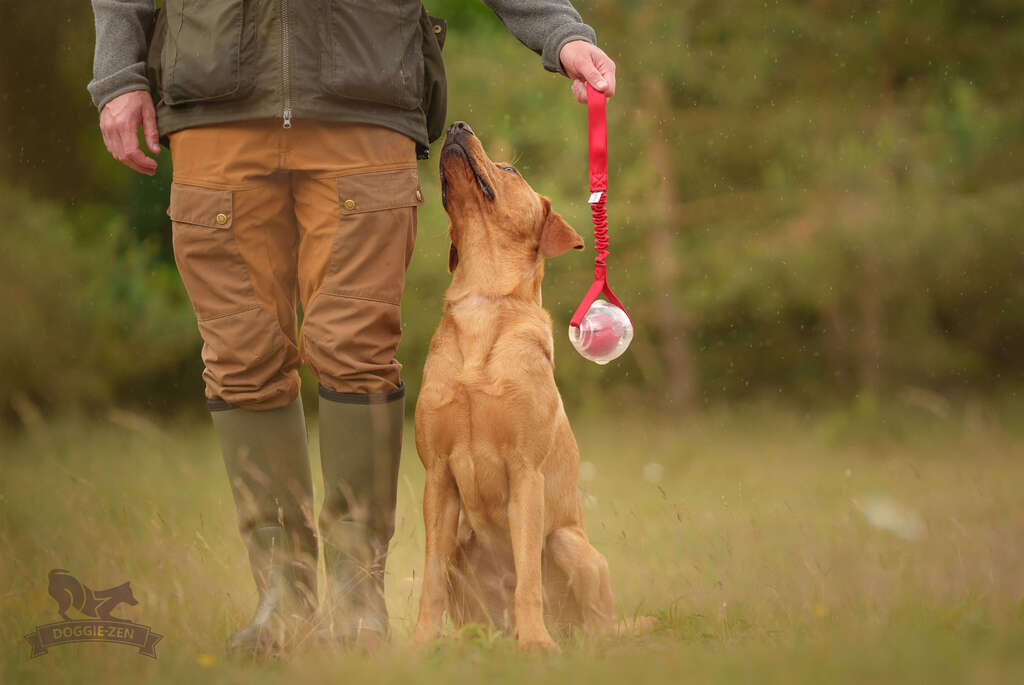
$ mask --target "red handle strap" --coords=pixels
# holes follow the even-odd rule
[[[588,82],[587,90],[588,125],[589,143],[589,168],[590,188],[591,192],[606,191],[608,187],[608,172],[606,105],[606,99],[603,93],[594,89]]]
[[[587,83],[587,96],[589,144],[589,172],[596,255],[595,262],[595,278],[593,282],[570,321],[571,326],[579,328],[584,316],[597,297],[603,294],[609,302],[613,303],[625,312],[625,308],[612,291],[607,281],[606,259],[609,253],[609,243],[607,226],[606,201],[608,183],[606,101],[605,95]]]

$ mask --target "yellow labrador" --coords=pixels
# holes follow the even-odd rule
[[[439,636],[445,610],[455,626],[470,622],[491,623],[517,635],[521,649],[558,650],[546,625],[580,625],[589,634],[600,634],[612,628],[613,603],[607,562],[585,535],[577,485],[580,454],[553,377],[552,322],[540,301],[545,259],[585,246],[581,238],[511,166],[492,162],[468,125],[460,121],[449,128],[440,161],[443,201],[450,218],[452,281],[446,293],[443,317],[431,342],[415,416],[417,450],[427,472],[424,499],[426,558],[416,640],[423,643]]]

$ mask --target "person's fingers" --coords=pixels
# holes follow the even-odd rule
[[[616,65],[606,53],[597,46],[582,40],[574,40],[566,43],[560,53],[560,59],[566,74],[569,78],[582,80],[584,99],[580,98],[580,92],[576,83],[572,87],[572,91],[575,98],[581,102],[585,101],[585,84],[588,83],[607,97],[613,96],[616,89]]]
[[[571,88],[573,95],[578,103],[585,104],[587,100],[587,94],[585,82],[579,79],[574,79],[572,82]]]
[[[581,77],[597,90],[605,92],[609,84],[594,62],[592,54],[588,54],[582,59],[578,65],[578,76]]]
[[[138,120],[143,115],[137,111],[134,117],[130,117],[121,121],[118,127],[117,135],[121,157],[114,156],[135,170],[151,175],[155,172],[157,165],[155,161],[145,155],[140,149],[138,143]]]
[[[137,173],[142,173],[148,175],[139,165],[132,161],[125,159],[120,162]]]
[[[159,136],[152,99],[147,91],[133,91],[117,97],[108,102],[100,112],[100,128],[104,144],[114,159],[124,164],[135,171],[149,175],[154,175],[158,165],[155,160],[147,156],[139,144],[139,127],[142,126],[145,146],[155,154],[160,153]]]
[[[603,55],[603,59],[597,59],[597,65],[598,69],[606,80],[608,85],[604,92],[606,96],[610,98],[615,94],[616,82],[616,65],[607,55]]]
[[[159,139],[155,110],[150,99],[148,99],[142,103],[142,116],[143,134],[150,151],[154,154],[159,154],[160,150]]]
[[[131,152],[121,161],[125,164],[136,171],[149,175],[154,175],[157,167],[157,162],[143,153],[141,149],[137,148]]]
[[[136,109],[117,119],[115,127],[116,135],[125,154],[133,150],[138,148],[138,128],[141,123],[142,114]]]
[[[108,149],[112,157],[118,161],[124,161],[128,151],[125,147],[124,139],[119,128],[112,126],[108,130],[107,134],[108,144]]]
[[[101,115],[100,127],[107,148],[113,158],[122,162],[128,151],[125,145],[127,137],[123,133],[127,126],[124,114],[119,111],[115,113],[108,104]]]

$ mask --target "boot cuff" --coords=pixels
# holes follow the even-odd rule
[[[238,408],[238,407],[225,400],[220,398],[207,400],[208,411],[214,412],[215,411],[225,411]]]
[[[405,386],[404,381],[401,381],[399,387],[384,393],[369,394],[359,393],[345,393],[336,391],[319,385],[319,396],[324,399],[335,402],[349,404],[373,404],[388,403],[403,398],[405,394]]]

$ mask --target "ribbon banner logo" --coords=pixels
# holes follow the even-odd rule
[[[46,654],[49,648],[69,643],[88,642],[102,642],[129,645],[138,648],[140,654],[156,659],[155,645],[164,637],[152,631],[150,627],[111,615],[111,611],[121,604],[138,605],[128,582],[105,590],[95,591],[80,582],[64,569],[52,569],[49,574],[49,594],[56,602],[62,621],[39,626],[31,633],[24,636],[32,648],[31,658]],[[66,614],[71,607],[89,618],[85,619],[72,619]]]

